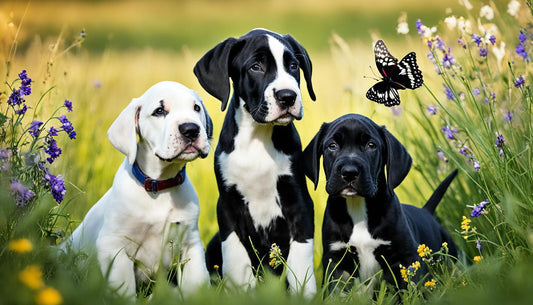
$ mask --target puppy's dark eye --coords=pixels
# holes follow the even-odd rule
[[[261,65],[256,63],[257,64],[253,64],[250,68],[251,71],[254,72],[264,72],[264,71]]]
[[[375,142],[371,141],[369,141],[366,146],[367,149],[373,150],[377,148],[377,144]]]
[[[162,116],[166,116],[168,113],[163,107],[159,107],[157,108],[153,111],[152,116],[158,117]]]
[[[333,142],[329,144],[328,147],[329,150],[334,151],[338,150],[339,147],[337,143]]]
[[[194,111],[199,112],[201,111],[201,107],[197,104],[195,104],[194,107]]]
[[[293,62],[289,65],[289,69],[292,71],[298,70],[299,68],[299,66],[297,62]]]

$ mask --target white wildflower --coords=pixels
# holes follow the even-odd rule
[[[403,12],[402,13],[398,19],[398,25],[396,29],[398,34],[408,34],[409,32],[409,28],[407,20],[407,13]]]
[[[452,30],[456,28],[457,24],[457,18],[454,16],[449,16],[444,19],[444,21],[449,29]]]
[[[488,20],[492,20],[494,17],[494,13],[493,9],[489,6],[487,5],[485,5],[481,7],[480,12],[480,17],[484,17]]]
[[[402,34],[407,34],[409,33],[409,29],[408,24],[407,22],[402,22],[398,24],[397,29],[397,33]]]
[[[514,17],[518,17],[518,14],[520,6],[520,2],[516,0],[511,0],[508,4],[508,6],[507,13]]]
[[[467,33],[471,33],[471,30],[472,26],[470,20],[468,20],[463,17],[459,17],[457,20],[457,25],[459,29],[463,34]]]

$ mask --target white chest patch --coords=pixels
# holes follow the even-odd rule
[[[348,245],[343,246],[352,246],[356,248],[358,254],[359,264],[358,268],[361,281],[365,281],[375,275],[379,271],[380,266],[374,255],[375,249],[382,245],[388,245],[392,242],[379,239],[375,239],[369,234],[367,216],[365,205],[364,198],[360,197],[355,198],[350,198],[346,199],[348,212],[354,224]],[[331,244],[332,248],[340,249],[341,244],[337,243]]]
[[[273,125],[258,125],[242,107],[237,108],[235,119],[240,129],[234,140],[234,149],[230,154],[222,153],[219,157],[219,164],[226,187],[235,186],[242,196],[248,208],[256,229],[260,227],[266,228],[275,218],[282,216],[277,189],[278,177],[285,175],[291,175],[291,162],[289,156],[280,152],[274,148],[271,138]]]

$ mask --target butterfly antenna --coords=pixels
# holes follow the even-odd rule
[[[372,79],[376,81],[380,81],[381,79],[377,77],[375,76],[377,76],[375,72],[372,67],[372,66],[369,65],[369,69],[372,71],[373,77],[365,76],[362,77]]]

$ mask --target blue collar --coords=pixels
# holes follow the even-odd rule
[[[156,180],[152,179],[143,173],[141,169],[138,166],[136,162],[132,165],[132,172],[135,177],[144,187],[147,192],[151,192],[155,194],[159,191],[172,187],[177,186],[182,184],[185,180],[186,170],[185,172],[186,167],[184,166],[176,176],[172,178],[165,180]]]

